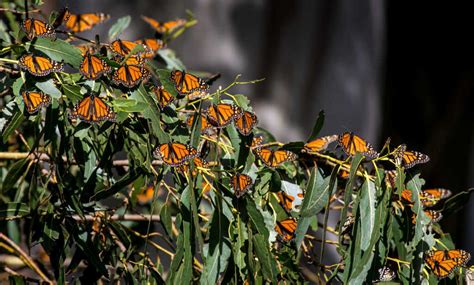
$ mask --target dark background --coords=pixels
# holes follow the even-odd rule
[[[365,0],[355,1],[257,1],[249,0],[215,1],[89,1],[46,1],[50,8],[58,9],[66,4],[74,12],[104,11],[112,14],[112,19],[99,27],[104,39],[107,31],[117,18],[129,14],[133,17],[131,25],[121,38],[132,40],[153,35],[152,30],[138,16],[145,15],[160,20],[171,20],[177,17],[184,17],[186,8],[192,11],[200,23],[170,45],[189,69],[219,72],[224,76],[216,83],[225,86],[238,74],[242,74],[244,79],[266,78],[265,82],[251,86],[244,86],[239,90],[251,99],[262,126],[273,132],[280,141],[305,140],[320,109],[326,110],[326,121],[323,134],[353,131],[367,139],[377,147],[381,147],[387,137],[391,137],[393,146],[406,142],[408,148],[424,152],[430,156],[431,162],[413,169],[421,171],[427,187],[441,187],[450,189],[455,193],[474,186],[473,107],[474,68],[472,39],[474,23],[472,6],[414,2]],[[473,202],[457,216],[445,217],[442,222],[443,228],[452,233],[459,247],[474,252],[474,227],[470,218],[474,213]]]

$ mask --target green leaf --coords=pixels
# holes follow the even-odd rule
[[[170,211],[169,206],[170,205],[166,204],[161,208],[160,215],[160,221],[166,231],[168,235],[172,235],[172,220]]]
[[[166,49],[162,49],[158,50],[158,55],[163,58],[167,66],[167,69],[172,70],[184,70],[186,69],[183,63],[177,58],[175,53],[173,50],[164,48]]]
[[[71,45],[71,44],[60,39],[52,40],[45,38],[37,38],[32,44],[34,48],[45,53],[49,57],[54,60],[59,62],[63,61],[75,68],[79,68],[81,63],[82,59],[81,51],[77,48]],[[31,43],[27,43],[27,49]]]
[[[362,240],[361,248],[363,251],[367,250],[369,245],[370,239],[373,233],[375,225],[375,208],[376,204],[375,189],[375,183],[367,179],[362,186],[360,196],[360,203],[359,205],[361,221],[361,242]]]
[[[12,203],[7,203],[0,205],[0,220],[8,220],[20,218],[24,217],[30,214],[30,209],[26,204],[22,203],[18,203],[10,202]]]
[[[112,101],[112,105],[115,111],[121,111],[130,113],[135,112],[140,112],[148,107],[148,105],[144,102],[138,102],[137,100],[133,99],[127,99],[119,98]]]
[[[329,189],[329,184],[330,178],[329,176],[324,179],[316,167],[314,167],[311,171],[310,177],[307,184],[305,194],[302,205],[300,213],[301,217],[307,217],[315,215],[324,208],[329,198],[329,194],[328,193],[334,189]]]
[[[114,40],[117,36],[118,36],[126,29],[127,29],[131,21],[131,17],[129,16],[126,16],[119,18],[111,27],[108,32],[108,36],[110,41]]]
[[[250,199],[246,199],[245,202],[246,210],[249,217],[252,223],[259,233],[261,233],[268,241],[269,233],[269,232],[265,225],[264,218],[260,211],[258,210],[254,200]]]
[[[258,258],[259,264],[261,265],[263,276],[266,280],[272,283],[276,283],[277,270],[275,260],[270,250],[268,240],[265,236],[261,234],[256,234],[253,238],[255,245],[255,251]]]
[[[314,126],[312,132],[308,138],[307,141],[311,141],[317,138],[324,124],[325,116],[325,114],[323,110],[321,110],[318,115],[318,117]]]
[[[19,160],[10,166],[8,173],[5,178],[2,185],[2,193],[6,193],[13,188],[23,175],[26,175],[25,171],[26,171],[28,164],[29,160],[26,158]]]
[[[16,96],[20,96],[21,94],[21,88],[24,84],[25,83],[23,78],[22,77],[18,77],[14,82],[12,86],[13,94]]]
[[[73,102],[76,102],[83,98],[83,96],[81,93],[81,87],[77,85],[62,84],[61,86],[65,96],[70,100]]]
[[[2,131],[2,137],[3,143],[6,143],[9,137],[19,126],[25,118],[23,114],[18,108],[15,102],[11,101],[3,108],[2,113],[4,117],[0,119],[0,131]]]
[[[53,78],[43,82],[36,82],[36,87],[37,87],[46,94],[56,99],[59,99],[61,96],[62,95],[59,89],[55,86]]]

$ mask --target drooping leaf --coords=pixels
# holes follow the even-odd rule
[[[111,27],[108,32],[108,37],[110,41],[112,41],[117,37],[126,29],[127,29],[131,21],[131,17],[129,16],[125,16],[120,18],[111,26]]]

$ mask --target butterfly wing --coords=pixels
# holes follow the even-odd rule
[[[203,92],[209,89],[209,86],[200,78],[194,75],[183,72],[184,71],[175,70],[171,72],[170,80],[174,83],[177,92],[181,95],[191,95],[196,92]]]
[[[431,189],[426,189],[421,191],[420,199],[422,200],[424,206],[426,207],[430,207],[434,206],[441,200],[451,196],[452,192],[449,190],[441,188],[435,188]]]
[[[27,91],[23,91],[22,94],[23,100],[28,112],[31,114],[37,112],[40,108],[44,106],[48,106],[51,102],[51,97],[48,96],[41,92]]]
[[[448,276],[455,270],[457,266],[464,265],[455,256],[461,254],[460,250],[452,250],[448,251],[442,250],[438,250],[434,251],[429,251],[425,258],[425,262],[430,268],[435,275],[440,279],[444,278]],[[467,260],[463,263],[467,262]]]
[[[295,237],[295,233],[297,225],[296,219],[292,218],[288,218],[281,221],[277,221],[275,228],[275,229],[279,235],[279,239],[285,242],[291,241]]]
[[[164,42],[158,39],[152,38],[146,38],[148,39],[138,40],[134,43],[141,44],[146,47],[144,48],[147,50],[142,56],[147,59],[152,58],[156,55],[157,51],[164,47],[165,46]]]
[[[138,44],[139,43],[118,39],[110,43],[109,47],[111,51],[121,56],[127,56]]]
[[[237,198],[239,198],[245,194],[250,189],[253,184],[253,181],[251,177],[245,174],[236,173],[231,179],[232,183],[232,188],[234,189],[234,193]]]
[[[329,144],[339,139],[337,135],[330,135],[332,136],[327,136],[315,139],[315,140],[309,142],[304,145],[303,151],[309,153],[316,153],[326,149]]]
[[[223,128],[229,124],[234,120],[242,116],[242,110],[238,107],[232,104],[219,103],[221,104],[212,104],[206,111],[207,116],[211,124],[219,128]]]
[[[90,80],[95,80],[107,73],[110,72],[111,68],[104,60],[95,55],[91,55],[90,53],[87,53],[84,57],[79,69],[81,74],[85,77]]]
[[[235,121],[235,126],[240,133],[244,136],[248,136],[252,131],[255,125],[256,126],[258,122],[257,116],[250,112],[246,111],[236,120]]]
[[[153,87],[152,90],[156,96],[156,97],[158,100],[159,105],[161,109],[163,109],[167,106],[172,102],[173,102],[174,98],[169,92],[165,90],[163,86],[158,86],[160,87]]]
[[[105,120],[114,121],[116,115],[112,108],[107,105],[102,99],[92,95],[83,98],[78,104],[76,104],[70,116],[72,118],[78,118],[83,121],[90,123],[98,123]]]
[[[74,33],[89,30],[98,24],[102,23],[111,17],[109,15],[102,13],[87,13],[83,14],[70,14],[70,15],[65,24],[66,28]]]
[[[152,18],[148,17],[142,15],[141,18],[159,33],[163,34],[168,33],[182,26],[186,23],[186,20],[182,19],[178,19],[173,21],[169,21],[164,23],[160,23],[160,22]]]
[[[152,186],[150,186],[136,196],[137,200],[138,203],[142,205],[148,204],[151,200],[152,201],[154,194],[154,187]]]
[[[371,145],[371,144],[366,141],[360,137],[352,133],[346,132],[338,137],[338,143],[343,149],[346,154],[350,156],[354,156],[358,152],[370,159],[378,158],[378,154]]]
[[[199,114],[199,116],[201,119],[201,133],[208,133],[213,127],[209,122],[207,118],[204,114]],[[186,121],[187,126],[190,128],[192,128],[194,121],[194,116],[189,116]]]
[[[197,152],[195,148],[189,145],[178,143],[168,143],[162,144],[155,150],[155,155],[161,158],[165,164],[172,166],[178,166],[184,164],[188,160],[193,158],[197,156]]]
[[[150,75],[149,71],[145,67],[138,65],[129,65],[125,64],[113,72],[112,81],[117,85],[123,84],[122,85],[128,88],[132,88],[140,84],[140,82],[145,81],[149,79]]]
[[[28,39],[32,40],[36,37],[53,37],[55,36],[55,32],[53,28],[48,24],[40,20],[35,19],[31,18],[26,18],[22,23],[22,27],[26,34]]]

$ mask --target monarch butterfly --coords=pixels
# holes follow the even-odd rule
[[[142,205],[147,204],[153,199],[154,193],[154,188],[151,184],[151,186],[149,186],[136,196],[137,200],[138,203]]]
[[[47,95],[46,96],[43,92],[27,91],[23,91],[22,94],[23,100],[27,110],[30,114],[33,113],[37,112],[40,108],[44,106],[48,106],[51,102],[51,97]]]
[[[81,74],[88,79],[92,80],[96,80],[104,74],[108,73],[111,71],[111,67],[102,59],[95,55],[90,54],[88,51],[84,57],[79,69]]]
[[[232,104],[221,103],[219,104],[211,104],[205,112],[207,116],[210,123],[218,128],[222,128],[228,125],[234,120],[239,119],[243,114],[241,109],[237,106]]]
[[[337,140],[338,140],[338,135],[332,135],[330,136],[326,136],[318,138],[309,142],[305,144],[303,150],[301,151],[308,153],[314,153],[319,152],[326,149],[329,144]]]
[[[107,105],[102,99],[92,94],[82,99],[79,103],[75,105],[71,114],[69,118],[78,118],[85,122],[92,123],[96,123],[107,120],[110,121],[115,121],[116,112],[113,112],[112,108]]]
[[[420,191],[419,196],[419,198],[424,207],[431,207],[437,204],[439,201],[448,197],[451,195],[451,191],[450,191],[446,189],[438,188],[434,188],[436,189],[428,189]],[[401,194],[402,199],[406,202],[411,203],[413,203],[412,199],[412,190],[408,189],[404,189]]]
[[[164,22],[160,22],[152,18],[147,17],[142,15],[141,18],[146,22],[159,33],[162,34],[169,33],[178,28],[181,27],[186,24],[186,20],[182,19],[177,19],[173,21]]]
[[[197,151],[194,147],[180,143],[175,143],[169,142],[171,143],[167,143],[159,145],[154,152],[154,155],[161,158],[165,164],[172,166],[178,166],[184,164],[188,160],[192,159],[198,155]]]
[[[28,39],[32,40],[36,37],[46,37],[51,38],[55,37],[55,32],[53,28],[48,24],[40,20],[35,19],[31,18],[26,18],[22,23],[22,27],[25,32]]]
[[[26,70],[31,74],[37,76],[46,76],[53,72],[60,72],[63,67],[62,63],[58,63],[50,59],[45,57],[37,56],[30,54],[25,54],[19,59],[19,63],[20,68]]]
[[[422,153],[415,151],[407,151],[406,149],[406,145],[402,144],[404,145],[399,146],[398,150],[396,151],[394,155],[396,164],[398,165],[402,165],[407,169],[419,164],[428,162],[430,159],[428,156]]]
[[[245,194],[252,187],[253,183],[253,181],[251,177],[245,174],[237,173],[231,178],[231,183],[233,190],[234,188],[234,193],[237,198],[239,198]]]
[[[292,161],[296,159],[296,154],[287,150],[272,150],[268,148],[257,148],[255,151],[260,160],[268,167],[273,168],[277,167],[283,163],[288,161]]]
[[[129,55],[132,50],[137,46],[141,45],[140,43],[118,39],[110,43],[109,47],[111,51],[121,56],[125,56]],[[146,46],[144,46],[145,51],[137,52],[137,55],[141,55],[140,54],[149,52],[151,50]]]
[[[146,58],[153,58],[158,50],[164,47],[165,46],[164,42],[158,39],[152,38],[146,38],[148,39],[136,40],[135,43],[140,44],[141,44],[147,47],[147,52],[146,52],[142,55]]]
[[[427,252],[425,258],[425,262],[439,280],[448,276],[458,267],[463,267],[470,259],[470,254],[466,251],[459,249],[455,249],[451,250],[439,250],[431,251]]]
[[[260,148],[263,143],[263,140],[264,142],[263,136],[259,135],[257,136],[255,136],[252,140],[251,148],[253,149]]]
[[[302,202],[302,200],[304,196],[302,192],[298,193],[294,195],[289,194],[284,191],[279,191],[277,194],[279,201],[280,204],[288,214],[292,211],[298,211],[298,206],[300,206]]]
[[[191,101],[194,97],[198,97],[204,93],[209,89],[209,85],[200,78],[194,75],[185,72],[183,71],[175,70],[171,72],[170,80],[174,83],[176,89],[180,95],[186,95],[191,97]]]
[[[275,229],[279,235],[279,239],[282,241],[287,242],[293,240],[297,226],[297,220],[291,217],[281,221],[277,221],[276,224]]]
[[[384,171],[385,175],[385,183],[392,188],[395,188],[396,186],[396,182],[397,174],[398,176],[397,170],[386,170]]]
[[[91,13],[77,14],[73,14],[69,13],[68,17],[65,21],[65,25],[68,30],[75,33],[85,31],[91,29],[98,24],[102,23],[111,17],[110,15],[102,13]]]
[[[396,274],[394,270],[387,266],[384,266],[380,268],[379,267],[378,272],[379,275],[377,279],[375,282],[385,282],[392,281],[396,276]]]
[[[153,86],[151,90],[156,96],[158,100],[158,103],[161,109],[163,109],[167,106],[172,102],[173,102],[174,98],[169,92],[165,90],[163,86],[158,86],[160,87]]]
[[[138,65],[129,65],[125,64],[115,70],[112,76],[112,81],[117,85],[123,84],[122,85],[128,88],[132,88],[138,85],[141,81],[145,81],[149,79],[150,75],[149,71],[145,67]]]
[[[258,120],[256,115],[250,112],[246,111],[244,111],[240,117],[235,120],[235,126],[239,132],[240,133],[244,136],[248,136],[251,133],[254,126],[258,124]]]
[[[338,142],[339,144],[347,155],[352,156],[359,152],[366,157],[370,159],[378,158],[378,154],[368,142],[353,133],[346,132],[338,137]]]
[[[440,221],[443,217],[442,213],[441,212],[430,209],[423,211],[426,216],[430,219],[430,222],[428,223],[436,223]],[[417,216],[415,212],[412,216],[412,223],[415,224],[416,224],[416,220]]]
[[[202,114],[198,114],[201,119],[201,132],[204,133],[208,133],[212,130],[213,126],[208,121],[206,116]],[[186,123],[189,128],[192,128],[194,121],[194,116],[192,115],[187,118]]]
[[[193,162],[195,167],[206,168],[208,167],[209,163],[204,159],[199,156],[195,156],[193,159]],[[183,164],[178,166],[178,171],[182,173],[187,173],[189,168],[189,163],[187,162]],[[196,170],[197,169],[193,170],[192,175],[195,176],[197,172]]]

